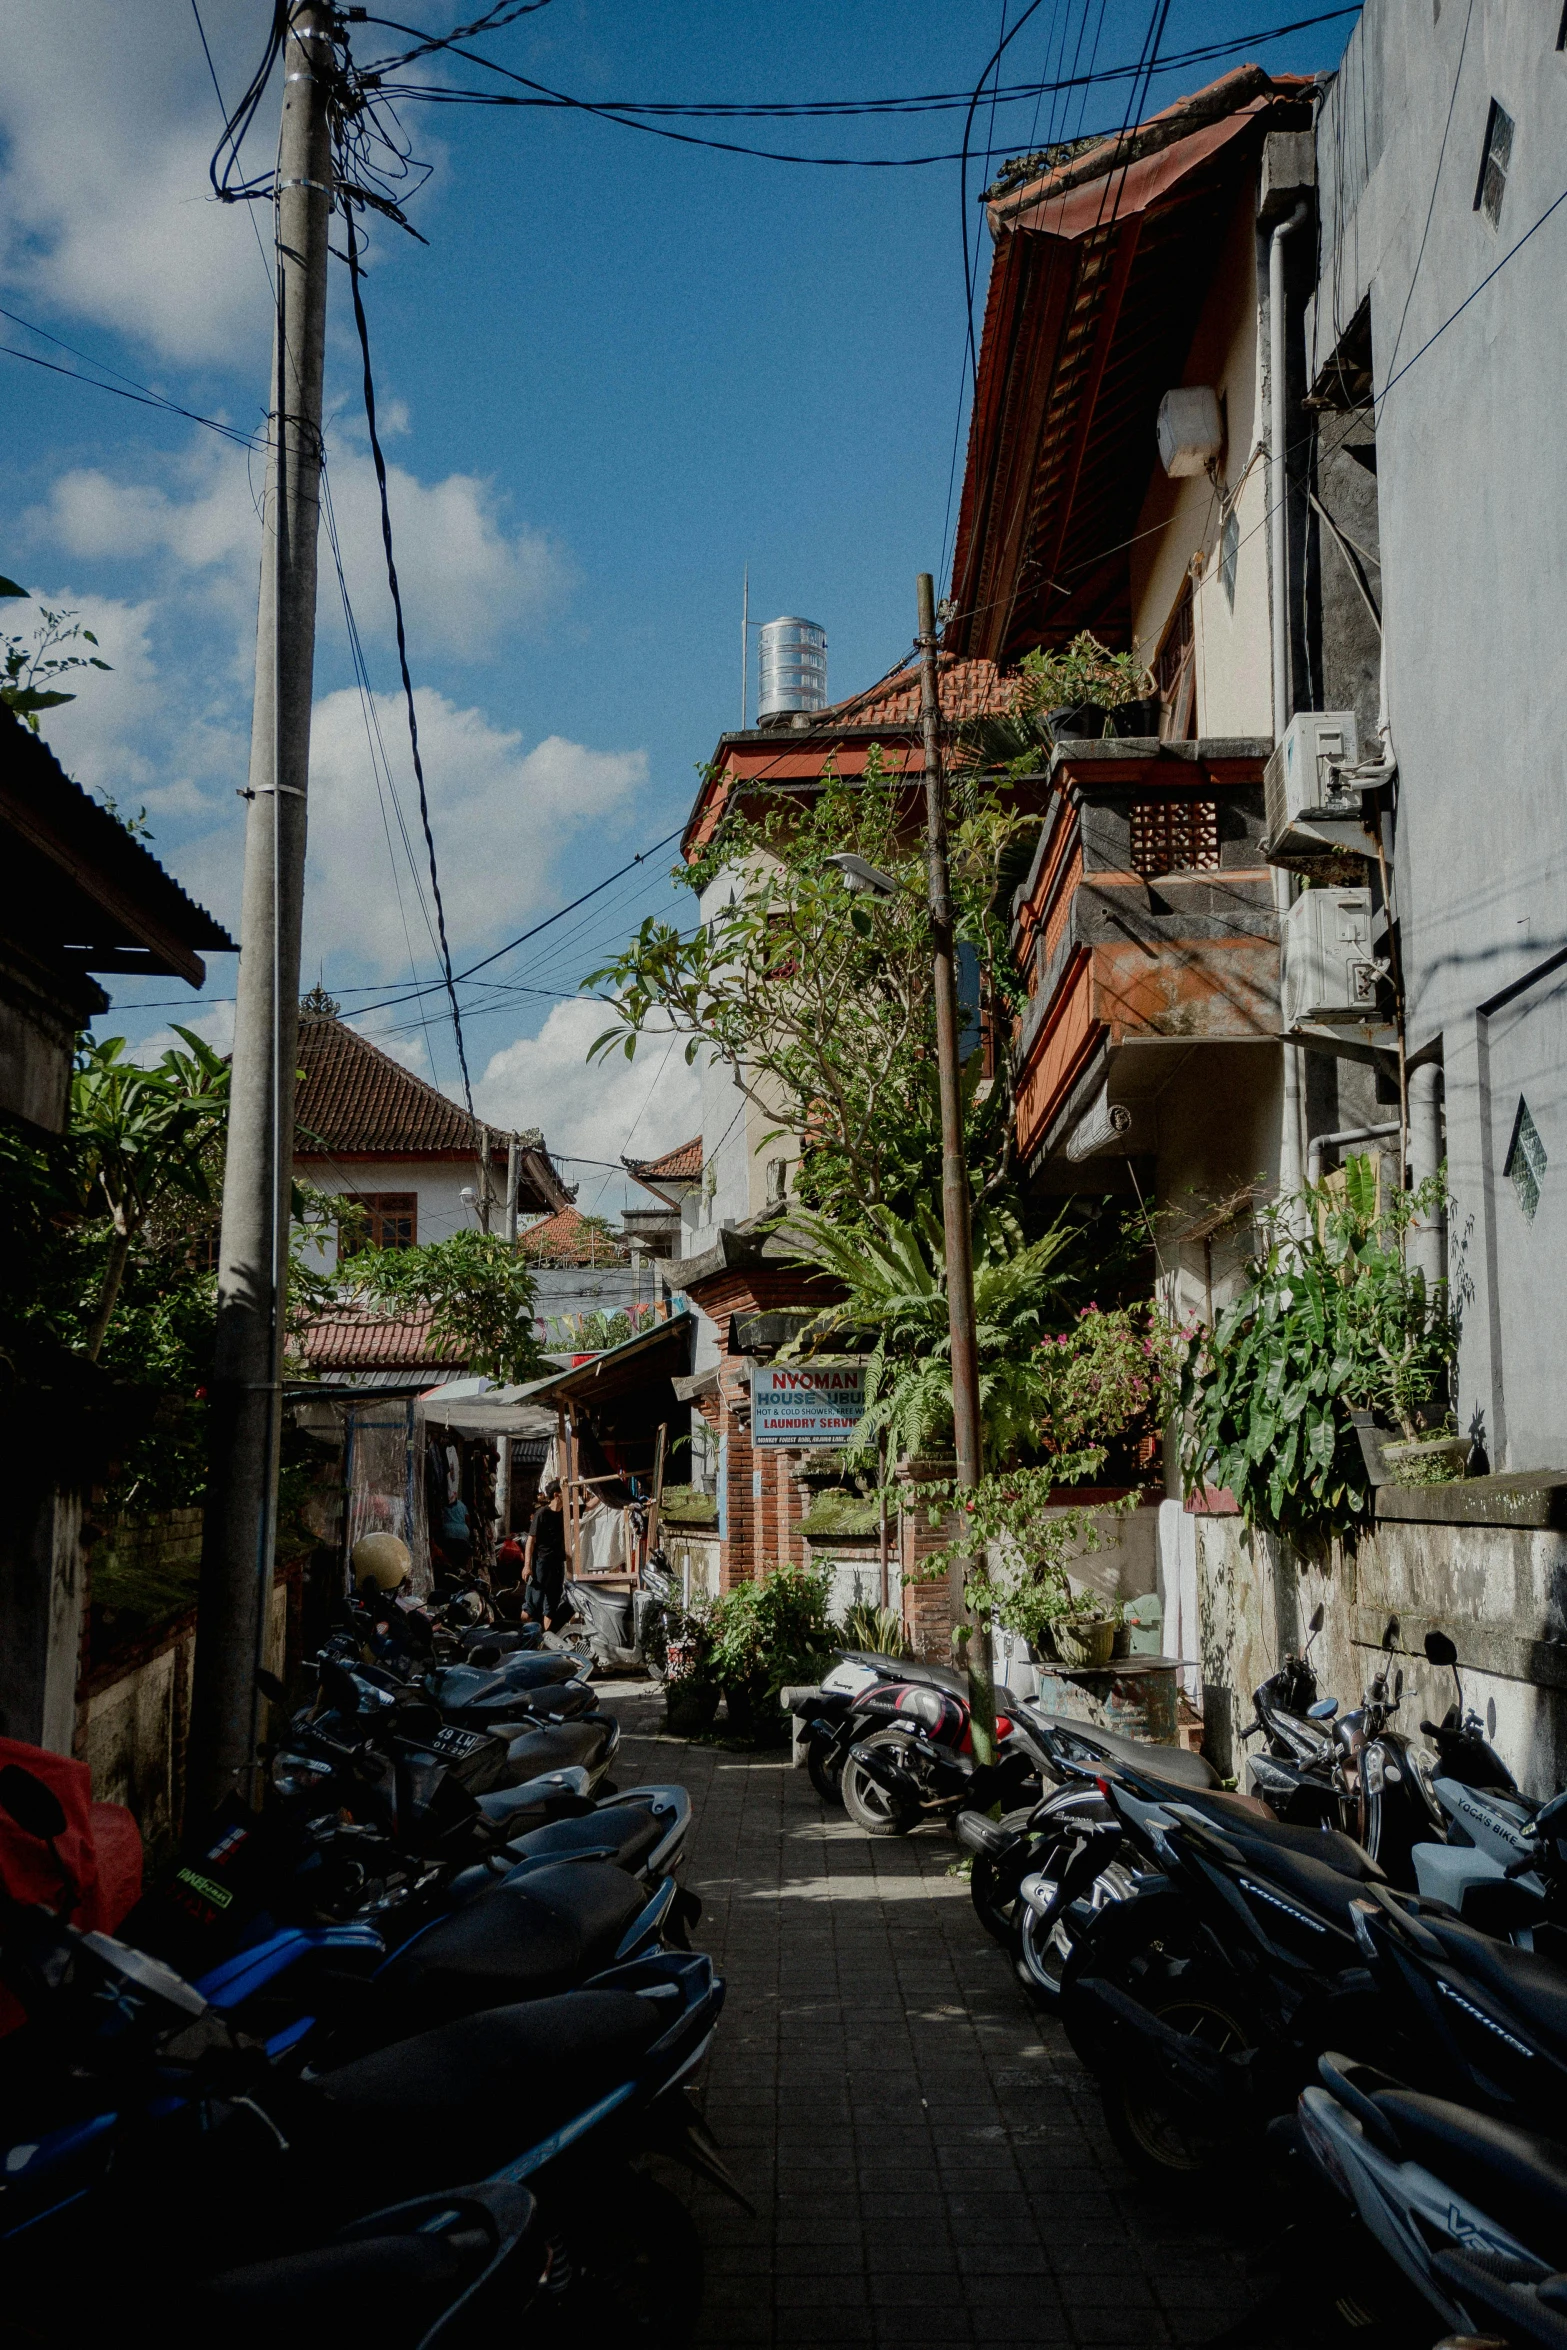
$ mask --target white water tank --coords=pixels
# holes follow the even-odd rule
[[[758,721],[771,716],[823,710],[827,705],[827,636],[822,626],[797,616],[782,616],[760,627]]]

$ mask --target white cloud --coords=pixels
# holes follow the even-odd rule
[[[553,735],[524,753],[520,733],[498,730],[478,709],[461,709],[436,691],[421,690],[416,705],[448,929],[455,954],[490,940],[504,923],[522,924],[547,891],[554,859],[578,826],[614,824],[646,776],[646,754],[640,750],[600,752]],[[392,827],[404,907],[415,951],[428,959],[429,939],[392,813],[381,811],[369,758],[359,696],[345,689],[317,703],[312,728],[310,830],[306,906],[306,965],[325,953],[349,952],[388,976],[406,965],[408,949],[386,847],[386,823]],[[401,698],[382,694],[374,697],[426,898],[428,883]]]
[[[232,1050],[235,1022],[235,1007],[230,1001],[204,1007],[193,1003],[190,1015],[177,1015],[177,1026],[187,1028],[218,1052],[226,1054]],[[169,1049],[187,1050],[184,1042],[172,1024],[152,1032],[134,1048],[130,1057],[144,1066],[151,1066]],[[226,962],[222,967],[232,970],[232,962]],[[133,1016],[133,1006],[125,1016]]]
[[[218,109],[189,11],[174,0],[73,0],[69,9],[28,0],[0,0],[0,134],[6,146],[0,177],[0,274],[34,302],[118,329],[171,358],[211,362],[264,356],[271,306],[246,205],[222,206],[212,199],[206,169],[219,125]],[[219,0],[207,12],[221,79],[236,95],[257,57],[260,21],[253,9]],[[250,162],[264,170],[272,160],[265,129],[259,128]]]
[[[37,590],[30,602],[7,605],[4,622],[7,633],[32,638],[40,626],[43,607],[74,612],[81,626],[98,637],[97,653],[110,664],[108,672],[85,670],[60,678],[57,690],[75,692],[77,699],[47,713],[42,723],[50,745],[61,764],[85,786],[104,789],[122,802],[151,801],[160,772],[144,753],[133,746],[157,712],[160,686],[150,641],[156,606],[150,601],[134,603],[78,592],[67,585],[55,590]],[[77,643],[60,647],[61,654],[88,653],[92,649]]]
[[[586,999],[555,1005],[537,1036],[520,1039],[492,1056],[474,1091],[479,1116],[506,1129],[539,1125],[552,1149],[579,1154],[585,1160],[618,1161],[621,1156],[654,1157],[691,1137],[701,1126],[700,1085],[696,1072],[685,1064],[683,1043],[649,1038],[629,1063],[620,1053],[589,1065],[587,1049],[611,1022],[602,1004]],[[563,1174],[596,1190],[602,1171],[565,1159]]]
[[[427,484],[396,464],[388,466],[388,493],[397,563],[410,639],[420,653],[459,659],[484,658],[500,639],[563,600],[572,576],[570,563],[552,539],[526,527],[507,530],[501,500],[481,478],[457,473]],[[177,573],[201,575],[203,594],[216,592],[243,640],[253,627],[261,537],[255,490],[242,453],[203,443],[174,475],[172,485],[114,479],[98,468],[75,468],[54,482],[48,503],[27,517],[34,536],[77,558],[144,561],[162,555]],[[386,577],[377,486],[370,460],[353,446],[329,451],[329,479],[350,596],[363,637],[389,642],[395,629]],[[322,533],[319,613],[323,634],[341,634],[342,624],[327,538]]]

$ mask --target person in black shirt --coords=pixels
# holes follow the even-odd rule
[[[565,1616],[564,1591],[566,1564],[565,1531],[562,1496],[558,1481],[550,1480],[541,1488],[539,1504],[531,1524],[526,1549],[527,1612],[551,1628]]]

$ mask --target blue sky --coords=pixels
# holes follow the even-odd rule
[[[411,210],[428,247],[377,225],[367,291],[438,846],[458,961],[486,954],[680,824],[716,735],[739,718],[740,583],[749,563],[753,620],[798,610],[826,624],[833,693],[864,685],[909,643],[915,572],[945,562],[965,356],[958,168],[812,170],[691,148],[571,112],[408,106],[404,127],[433,174]],[[218,913],[236,911],[258,535],[247,455],[192,427],[6,358],[0,361],[0,570],[83,611],[112,665],[49,730],[72,772],[150,814],[156,853]],[[188,0],[0,0],[0,303],[187,406],[251,426],[266,394],[268,306],[250,210],[204,200],[218,110]],[[998,5],[555,0],[483,46],[513,69],[587,99],[799,100],[969,90],[1021,0]],[[582,1154],[583,1204],[618,1205],[624,1187],[586,1162],[668,1147],[697,1122],[680,1055],[592,1074],[581,1055],[602,1017],[568,997],[643,913],[674,908],[666,852],[495,970],[513,992],[472,997],[465,1021],[482,1110]],[[306,954],[350,1012],[435,975],[419,887],[375,784],[330,567],[323,571]],[[349,583],[404,815],[415,818],[342,271],[331,291],[328,457]],[[1008,82],[1051,79],[1096,48],[1099,68],[1137,58],[1150,0],[1043,0],[1006,55]],[[808,154],[913,155],[957,148],[961,112],[840,121],[686,122],[679,128]],[[1124,119],[1126,83],[979,112],[975,145],[1010,152]],[[1173,0],[1161,45],[1169,56],[1316,11],[1251,0]],[[366,1030],[448,1088],[456,1059],[436,999],[365,1015]],[[266,0],[201,0],[220,81],[232,95],[260,53]],[[1279,71],[1332,66],[1352,18],[1245,50]],[[176,1016],[168,983],[122,983],[112,1027],[142,1039]],[[221,1041],[234,964],[216,959],[198,1024]],[[1226,70],[1219,62],[1155,76],[1146,112]],[[74,367],[79,361],[3,320],[0,340]],[[500,88],[471,66],[432,60],[419,77]],[[270,94],[246,161],[267,167],[277,118]],[[479,13],[472,1],[417,13],[434,30]]]

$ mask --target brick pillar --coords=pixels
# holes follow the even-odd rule
[[[750,1442],[748,1384],[721,1374],[718,1428],[720,1443],[720,1590],[725,1592],[741,1582],[754,1579],[757,1567],[760,1508],[754,1485],[761,1459]]]
[[[932,1525],[928,1504],[905,1500],[899,1508],[897,1558],[903,1579],[902,1607],[905,1635],[914,1654],[928,1662],[952,1662],[951,1636],[954,1622],[949,1576],[944,1572],[933,1581],[914,1580],[925,1560],[948,1544],[956,1535],[960,1519],[954,1511]],[[953,1473],[949,1458],[901,1462],[895,1473],[902,1486],[935,1481]]]
[[[769,1455],[769,1559],[778,1566],[802,1566],[805,1560],[805,1539],[798,1530],[804,1512],[805,1500],[797,1483],[797,1473],[804,1455],[795,1450],[779,1450]]]

